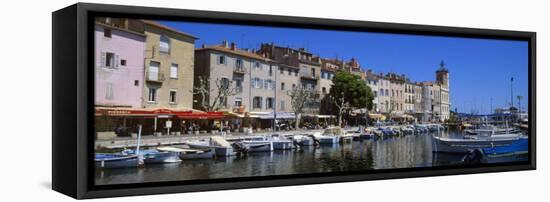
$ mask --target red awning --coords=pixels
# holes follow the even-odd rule
[[[181,112],[175,114],[176,116],[177,117],[181,119],[223,119],[224,117],[224,116],[223,112],[203,112],[199,113],[193,112]]]
[[[223,119],[224,117],[223,112],[205,112],[197,110],[183,110],[164,108],[156,108],[152,109],[144,108],[117,108],[99,107],[95,107],[95,116],[108,116],[131,117],[176,117],[182,119]]]

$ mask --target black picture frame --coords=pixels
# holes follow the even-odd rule
[[[52,189],[77,199],[106,197],[218,190],[297,185],[402,178],[528,170],[536,170],[536,32],[530,32],[482,29],[375,22],[267,15],[221,12],[113,5],[78,3],[52,13],[52,72],[53,78],[52,123]],[[102,15],[121,17],[171,20],[188,20],[202,22],[213,22],[234,24],[263,25],[308,28],[395,33],[476,38],[502,39],[527,41],[529,45],[529,128],[530,132],[529,145],[529,163],[509,163],[479,166],[447,166],[432,168],[412,168],[356,172],[239,178],[193,181],[148,183],[138,184],[96,186],[93,182],[93,121],[94,104],[93,95],[93,51],[94,43],[92,35],[94,17]]]

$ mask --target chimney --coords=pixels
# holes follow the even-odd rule
[[[228,43],[228,41],[227,40],[223,40],[222,43],[223,47],[228,48],[229,48]]]
[[[231,44],[231,50],[236,50],[236,45],[233,41]]]

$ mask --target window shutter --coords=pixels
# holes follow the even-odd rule
[[[114,62],[114,68],[118,68],[120,63],[119,56],[120,55],[115,55]]]
[[[101,58],[100,67],[106,67],[106,52],[101,52]]]

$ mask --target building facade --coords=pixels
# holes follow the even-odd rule
[[[97,18],[94,29],[95,48],[95,105],[107,107],[128,107],[137,108],[141,107],[143,93],[142,91],[143,87],[144,63],[145,35],[138,29],[129,29],[127,19]]]
[[[145,77],[145,84],[143,90],[144,99],[142,105],[146,108],[161,108],[192,109],[192,93],[194,78],[194,43],[197,38],[188,34],[168,27],[152,21],[142,20],[144,24],[144,32],[146,36],[146,42],[144,62]]]
[[[227,98],[227,100],[219,100],[220,106],[222,111],[231,111],[240,113],[249,112],[272,112],[276,106],[278,111],[291,111],[291,107],[286,104],[290,102],[287,98],[286,90],[296,83],[287,78],[286,71],[290,72],[288,77],[298,77],[294,75],[294,69],[281,69],[269,59],[255,53],[249,50],[238,49],[236,44],[223,41],[221,45],[217,45],[196,49],[195,54],[195,85],[199,85],[199,78],[209,78],[210,82],[210,95],[208,98],[208,102],[212,103],[218,90],[216,86],[216,80],[222,81],[224,80],[231,81],[231,89],[235,89],[235,94]],[[200,95],[196,94],[194,96],[195,103],[194,108],[201,110]],[[279,101],[280,105],[276,103],[276,95]],[[281,81],[276,82],[276,78],[281,78]]]

